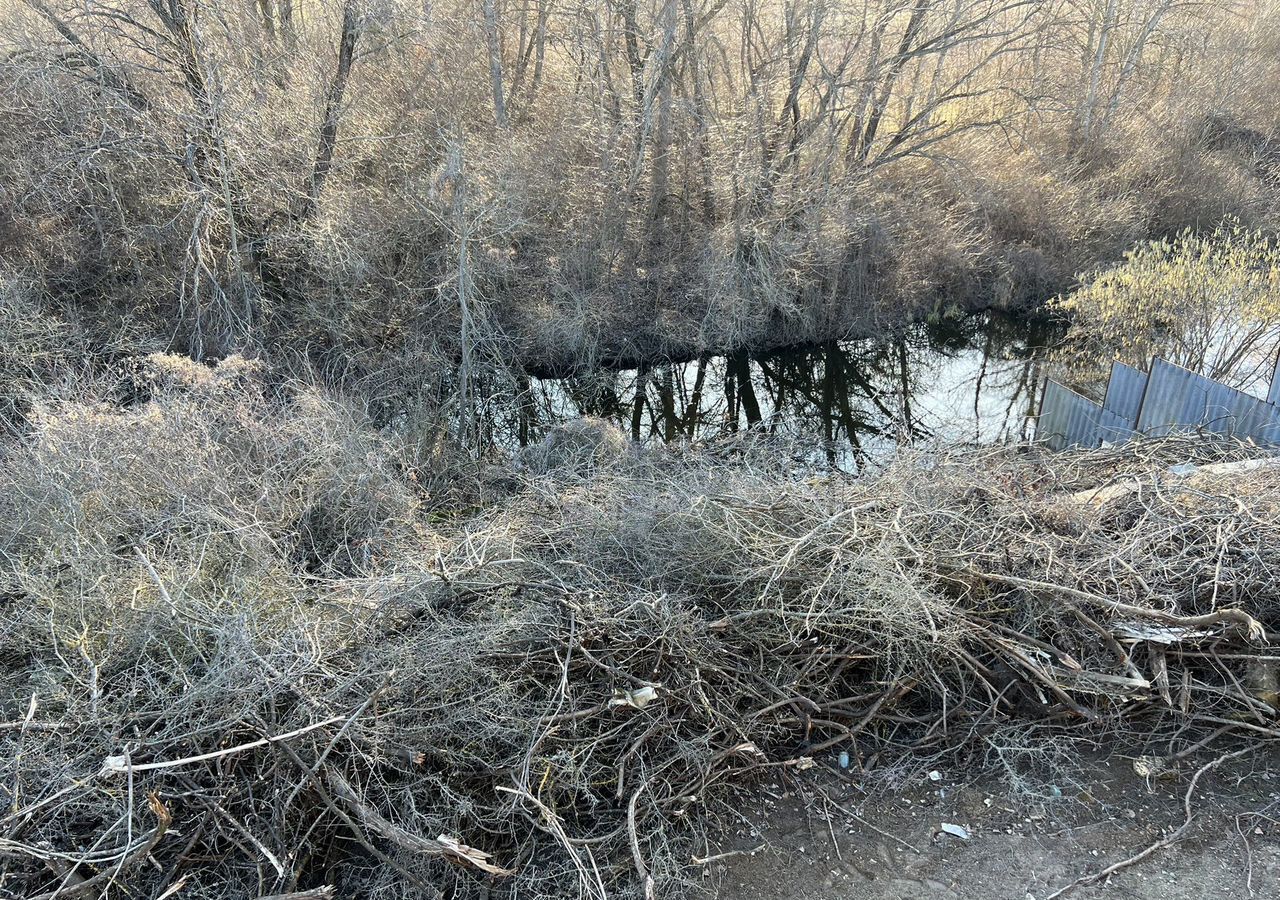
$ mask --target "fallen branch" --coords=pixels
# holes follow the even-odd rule
[[[1081,601],[1125,615],[1158,621],[1166,624],[1189,629],[1218,625],[1232,625],[1243,631],[1252,642],[1263,642],[1266,637],[1266,630],[1258,620],[1243,610],[1236,608],[1230,608],[1196,616],[1182,616],[1151,608],[1137,606],[1120,602],[1065,585],[970,569],[967,574],[989,582],[1000,583],[1031,591],[1054,594],[1064,598]]]
[[[1097,883],[1124,869],[1136,864],[1158,851],[1175,843],[1184,835],[1191,825],[1190,818],[1171,834],[1150,845],[1138,853],[1110,865],[1095,874],[1082,877],[1047,896],[1045,900],[1054,900],[1080,887]]]
[[[370,806],[362,801],[357,793],[343,777],[330,768],[325,767],[326,780],[335,797],[347,804],[365,826],[396,845],[412,852],[441,856],[493,875],[510,876],[515,874],[514,870],[501,867],[492,863],[490,854],[464,844],[450,836],[442,835],[435,839],[426,838],[408,831],[392,823]]]
[[[716,862],[742,855],[753,855],[767,847],[764,843],[751,848],[735,850],[725,851],[712,855],[704,857],[695,856],[691,857],[691,862],[696,865],[704,866]]]
[[[112,756],[105,760],[100,774],[118,774],[175,768],[197,762],[220,758],[297,737],[325,726],[343,721],[348,717],[338,716],[306,726],[284,734],[267,737],[255,741],[221,750],[175,760],[135,764],[131,763],[129,755]]]

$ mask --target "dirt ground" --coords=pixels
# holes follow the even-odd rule
[[[1054,892],[1127,859],[1174,834],[1185,823],[1184,798],[1197,770],[1223,753],[1211,751],[1181,763],[1176,772],[1143,776],[1143,763],[1122,755],[1088,757],[1064,779],[1070,787],[1041,784],[1040,800],[1013,800],[1008,784],[993,775],[967,779],[958,772],[913,772],[890,790],[881,785],[867,792],[858,776],[827,760],[809,771],[784,775],[740,798],[741,819],[708,848],[706,865],[716,900],[916,900],[1048,900]],[[1073,898],[1158,898],[1162,900],[1280,898],[1280,752],[1273,743],[1203,772],[1191,797],[1192,823],[1175,841],[1103,880],[1069,889],[1062,896]]]

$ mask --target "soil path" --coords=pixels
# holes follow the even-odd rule
[[[717,886],[711,896],[728,900],[1042,900],[1081,877],[1096,873],[1173,834],[1184,822],[1184,797],[1194,771],[1219,754],[1209,753],[1160,778],[1139,776],[1132,758],[1089,759],[1068,775],[1069,789],[1046,783],[1039,789],[1048,802],[1011,802],[1009,786],[994,776],[962,781],[954,772],[913,773],[904,786],[867,795],[849,775],[827,766],[771,782],[740,798],[741,817],[705,855],[748,850],[705,864]],[[1203,774],[1192,798],[1193,824],[1172,844],[1096,884],[1077,887],[1063,896],[1077,900],[1106,897],[1172,900],[1207,900],[1213,898],[1280,900],[1280,752],[1272,745]],[[961,837],[941,830],[943,823],[958,827]]]

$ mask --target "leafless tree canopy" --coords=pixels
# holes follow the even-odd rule
[[[131,340],[214,358],[233,350],[291,352],[344,377],[435,350],[464,363],[464,384],[495,354],[547,368],[827,337],[938,309],[1038,300],[1068,284],[1075,272],[1117,257],[1134,239],[1235,214],[1250,222],[1269,220],[1276,174],[1274,89],[1280,82],[1280,19],[1270,0],[1215,3],[1168,0],[488,0],[452,2],[239,0],[12,0],[4,6],[0,96],[0,248],[6,272],[45,309],[85,327],[95,347]]]

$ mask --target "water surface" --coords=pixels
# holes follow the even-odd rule
[[[937,441],[987,444],[1028,438],[1043,384],[1045,347],[1057,336],[1053,327],[1041,321],[988,314],[937,324],[917,326],[890,340],[851,340],[761,354],[740,353],[658,365],[642,370],[602,371],[558,379],[533,379],[518,414],[518,441],[523,444],[536,439],[547,427],[583,415],[609,419],[624,428],[635,440],[705,440],[750,428],[792,436],[816,447],[815,457],[851,470],[901,444]]]

